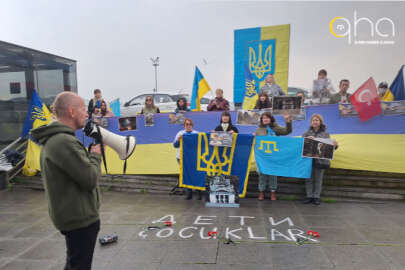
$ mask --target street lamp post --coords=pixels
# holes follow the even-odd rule
[[[152,65],[154,66],[155,70],[155,87],[154,92],[157,92],[157,68],[159,65],[159,57],[154,58],[156,59],[152,58],[149,59],[152,61]]]

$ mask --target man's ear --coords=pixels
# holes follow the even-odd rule
[[[73,118],[75,114],[75,111],[73,107],[69,107],[67,110],[69,118]]]

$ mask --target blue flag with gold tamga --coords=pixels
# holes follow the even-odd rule
[[[268,136],[256,136],[255,145],[255,157],[258,171],[263,174],[288,177],[305,178],[311,178],[312,162],[311,158],[302,157],[303,142],[303,138]]]
[[[185,134],[180,143],[180,176],[179,187],[201,190],[205,190],[205,180],[207,175],[221,175],[238,176],[239,180],[239,196],[244,197],[246,192],[250,167],[250,160],[252,155],[253,149],[254,136],[246,134],[233,134],[233,140],[232,147],[209,146],[209,133],[202,132],[198,134]]]

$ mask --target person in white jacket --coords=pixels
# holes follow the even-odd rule
[[[184,121],[183,126],[184,124],[184,129],[179,131],[176,135],[173,144],[174,148],[178,148],[176,157],[179,164],[180,158],[180,141],[182,138],[184,134],[198,134],[198,131],[193,130],[194,124],[192,120],[188,118],[187,117]],[[190,189],[186,189],[187,193],[187,195],[185,199],[188,200],[192,199],[192,190]],[[202,195],[201,191],[198,191],[198,199],[200,200],[202,199]]]

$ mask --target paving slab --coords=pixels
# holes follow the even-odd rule
[[[298,201],[266,201],[261,202],[256,199],[243,199],[239,208],[206,208],[203,201],[195,200],[185,201],[183,196],[156,195],[148,194],[105,192],[102,197],[100,237],[115,232],[119,237],[119,242],[105,246],[96,244],[92,269],[143,269],[148,270],[169,269],[237,269],[293,270],[320,269],[348,270],[353,269],[384,269],[396,270],[405,269],[405,216],[405,207],[402,202],[380,201],[376,203],[368,202],[347,202],[323,203],[319,206],[305,205]],[[49,217],[46,199],[43,192],[15,189],[0,193],[0,269],[63,269],[65,263],[66,249],[63,235],[55,229]],[[310,240],[301,245],[296,244],[296,238],[304,239],[308,230],[318,231],[321,235],[320,239]],[[209,238],[207,233],[217,227],[217,239]],[[155,230],[139,234],[151,225],[161,227]],[[164,227],[167,220],[175,221],[171,227]],[[236,243],[227,245],[227,238],[231,239]]]

